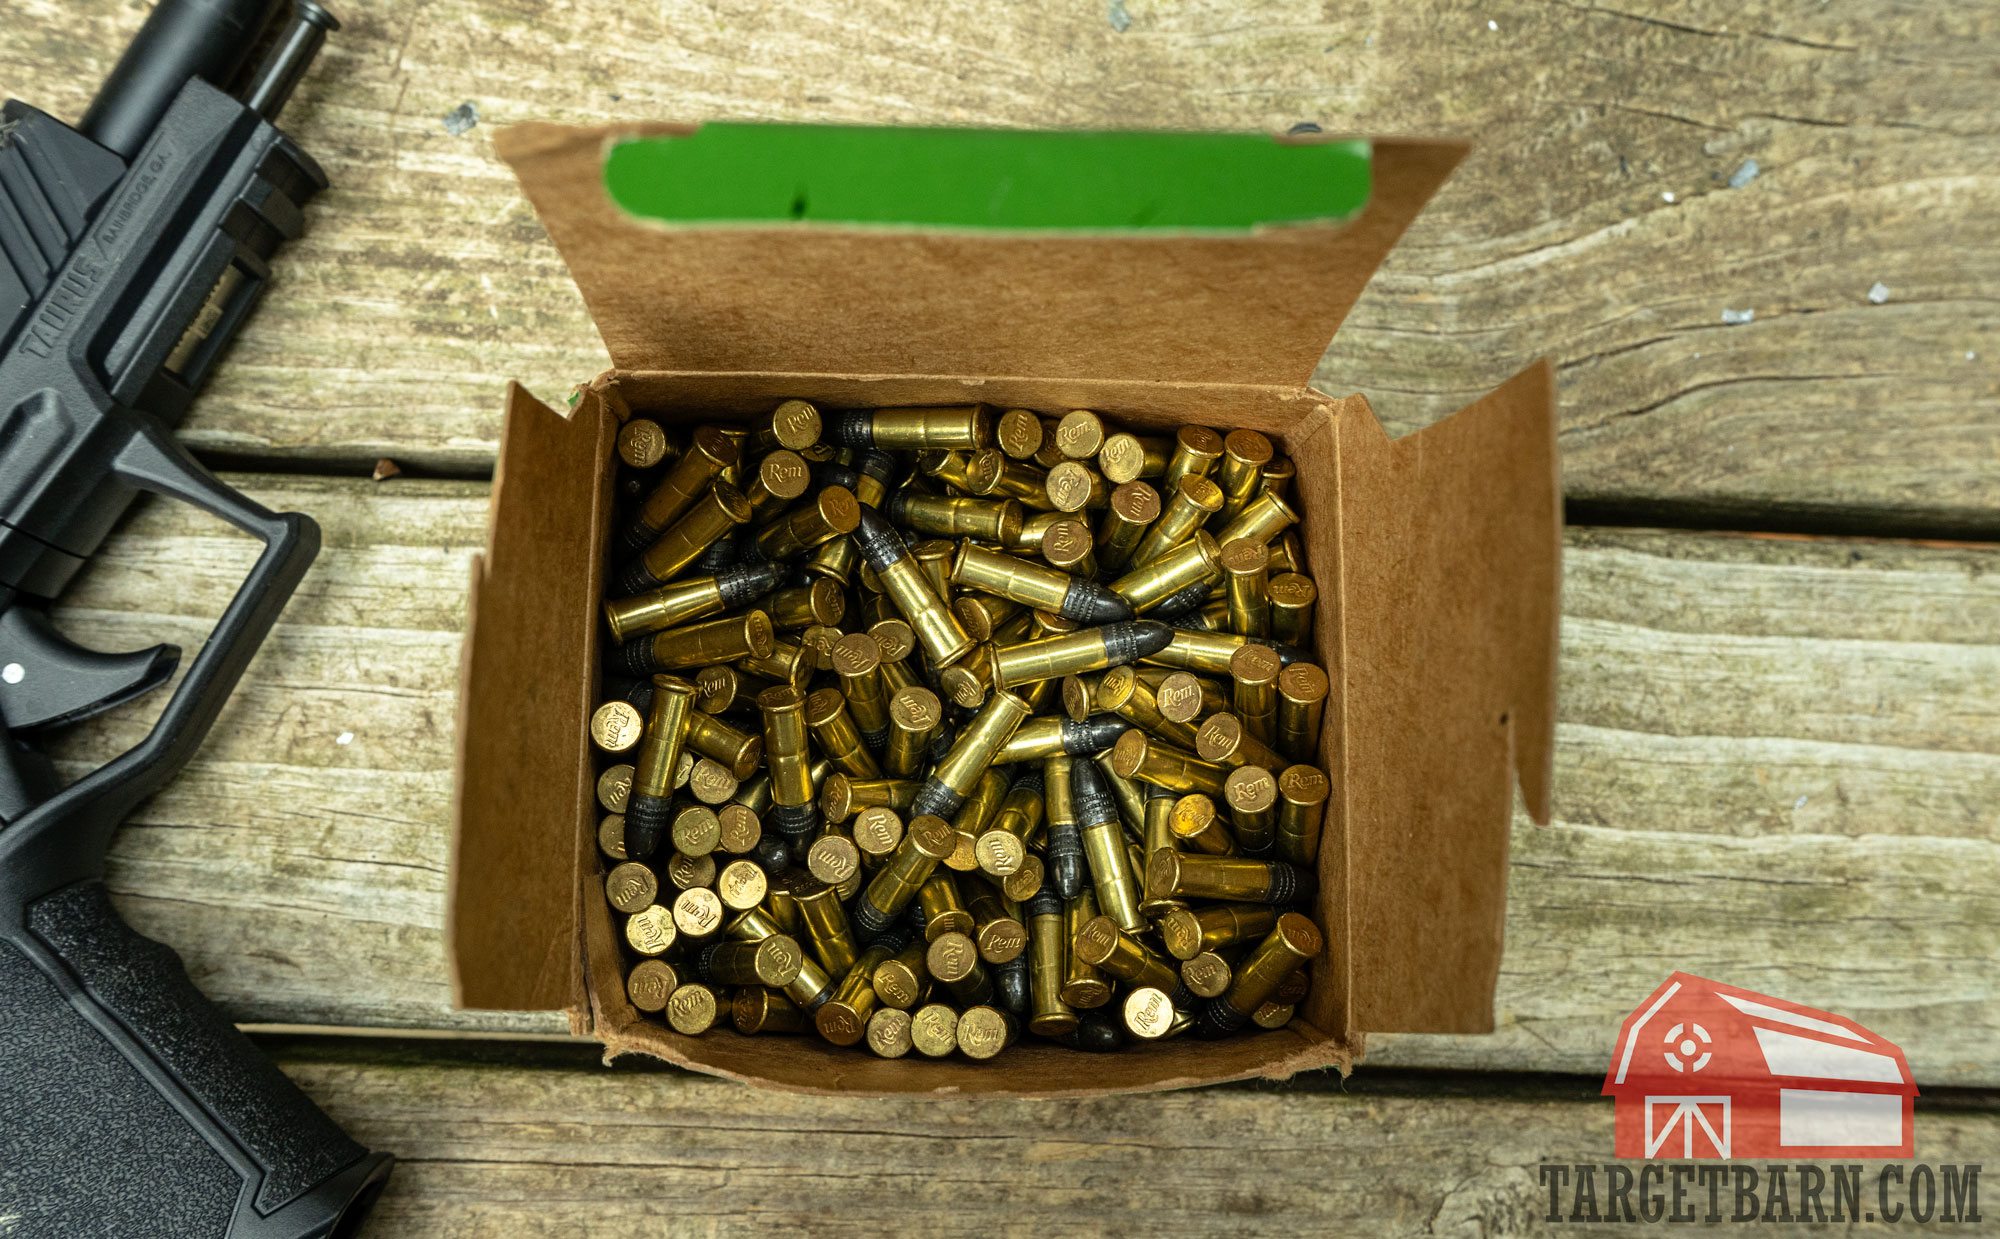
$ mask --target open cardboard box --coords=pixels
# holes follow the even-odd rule
[[[504,131],[497,141],[575,276],[616,367],[578,391],[566,416],[510,387],[486,555],[475,562],[463,660],[448,931],[456,1002],[471,1008],[560,1009],[611,1053],[640,1052],[732,1078],[808,1091],[1056,1096],[1167,1088],[1352,1064],[1368,1031],[1488,1032],[1502,944],[1508,843],[1515,779],[1535,820],[1549,814],[1561,524],[1551,370],[1539,362],[1446,421],[1391,442],[1362,397],[1329,398],[1305,386],[1325,346],[1377,265],[1467,149],[1449,141],[1377,140],[1369,205],[1345,225],[1273,228],[1242,236],[998,235],[816,227],[659,228],[629,218],[607,196],[599,173],[608,142],[636,131],[531,125]],[[1308,998],[1289,1027],[1211,1043],[1182,1038],[1100,1057],[1028,1037],[992,1061],[883,1059],[807,1037],[683,1036],[639,1014],[626,1000],[618,934],[602,893],[588,719],[595,702],[616,429],[635,412],[670,423],[750,420],[793,396],[831,407],[984,403],[1052,412],[1089,407],[1131,428],[1254,427],[1294,457],[1308,568],[1322,590],[1314,646],[1332,681],[1319,760],[1333,782],[1320,852],[1316,919],[1327,932]]]

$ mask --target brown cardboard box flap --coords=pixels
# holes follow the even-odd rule
[[[492,500],[487,554],[474,560],[461,677],[455,807],[446,933],[456,1005],[469,1008],[548,1009],[578,1005],[583,993],[578,954],[579,851],[576,828],[580,810],[577,770],[589,767],[587,722],[593,685],[588,644],[595,627],[596,573],[575,570],[598,559],[593,500],[616,421],[592,398],[566,418],[511,384]]]
[[[1532,817],[1548,820],[1557,644],[1561,516],[1551,371],[1541,361],[1468,408],[1414,435],[1391,442],[1371,414],[1339,420],[1345,834],[1351,1025],[1369,1031],[1488,1032],[1501,953],[1509,835],[1516,777]]]
[[[1002,376],[1305,385],[1336,329],[1387,252],[1468,149],[1462,142],[1376,139],[1370,201],[1359,217],[1343,225],[1270,228],[1244,237],[998,234],[847,229],[826,226],[669,228],[638,221],[619,210],[602,187],[601,164],[608,142],[621,137],[689,131],[662,125],[579,128],[534,124],[505,129],[495,140],[571,270],[617,367],[631,370]]]

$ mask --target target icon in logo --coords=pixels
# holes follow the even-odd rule
[[[1711,1061],[1712,1037],[1699,1023],[1681,1024],[1677,1023],[1665,1033],[1664,1042],[1668,1048],[1664,1052],[1664,1060],[1675,1072],[1699,1072]]]

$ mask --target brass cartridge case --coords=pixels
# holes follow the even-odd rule
[[[1288,527],[1298,522],[1298,516],[1282,497],[1272,492],[1265,492],[1255,498],[1227,523],[1216,537],[1219,544],[1245,537],[1259,544],[1268,544]]]
[[[930,539],[910,547],[910,554],[924,574],[931,588],[939,599],[949,608],[952,598],[950,570],[954,544],[946,539]]]
[[[936,478],[957,492],[971,492],[975,485],[974,457],[972,451],[959,449],[918,452],[915,464],[924,476]]]
[[[735,665],[737,669],[752,675],[803,691],[818,668],[819,654],[816,647],[777,639],[770,655],[739,660]]]
[[[1251,1014],[1251,1022],[1263,1029],[1274,1029],[1284,1027],[1294,1016],[1296,1009],[1294,1005],[1267,1001]]]
[[[673,902],[673,918],[676,928],[682,936],[692,939],[704,939],[716,933],[721,927],[724,915],[724,909],[714,891],[706,887],[694,887],[681,890]]]
[[[719,900],[730,913],[738,913],[755,907],[762,903],[769,891],[768,880],[761,866],[750,860],[734,860],[722,866],[717,876],[715,889]]]
[[[1186,671],[1173,671],[1162,668],[1143,668],[1140,675],[1160,677],[1153,681],[1156,700],[1161,716],[1176,722],[1191,723],[1204,716],[1227,708],[1229,699],[1222,686]]]
[[[1154,739],[1141,730],[1133,729],[1122,735],[1113,750],[1113,767],[1120,776],[1139,782],[1152,783],[1180,793],[1199,792],[1213,796],[1223,794],[1228,771],[1222,767],[1203,761],[1193,754]]]
[[[1102,677],[1101,673],[1088,673],[1080,675],[1074,674],[1064,676],[1060,682],[1060,698],[1065,716],[1075,721],[1081,722],[1093,712],[1095,699]]]
[[[1075,513],[1107,507],[1111,488],[1100,474],[1079,461],[1066,461],[1053,467],[1047,475],[1044,485],[1047,504],[1056,511]]]
[[[759,693],[757,703],[764,717],[765,749],[771,780],[771,795],[774,805],[792,807],[810,804],[813,796],[804,697],[793,687],[781,685]]]
[[[755,428],[749,441],[756,450],[767,451],[780,447],[796,452],[814,446],[821,441],[824,422],[819,410],[809,401],[788,398],[777,406],[766,421]]]
[[[1218,954],[1212,951],[1204,951],[1180,964],[1180,976],[1185,987],[1196,996],[1202,998],[1215,998],[1226,992],[1234,976],[1230,965]]]
[[[810,694],[805,700],[805,720],[820,750],[836,769],[854,779],[879,779],[883,777],[882,769],[864,745],[860,732],[848,711],[843,693],[837,688],[822,688]]]
[[[970,1008],[960,1017],[956,1031],[957,1048],[967,1057],[976,1061],[983,1061],[995,1057],[1018,1036],[1018,1024],[1014,1016],[996,1006],[981,1004]]]
[[[651,904],[626,918],[624,932],[629,948],[643,956],[658,956],[673,946],[678,935],[671,911],[660,904]]]
[[[750,701],[765,686],[726,663],[700,667],[694,678],[697,694],[695,703],[697,711],[711,715],[720,715]],[[761,763],[761,742],[758,751]]]
[[[1031,853],[1024,857],[1019,868],[1000,878],[1003,893],[1009,898],[1019,902],[1025,901],[1041,891],[1044,886],[1044,866],[1040,857]]]
[[[1129,603],[1135,613],[1142,614],[1159,606],[1179,591],[1214,579],[1220,575],[1218,552],[1215,542],[1205,531],[1197,530],[1189,541],[1117,579],[1107,588]]]
[[[1195,751],[1203,760],[1228,768],[1250,765],[1271,769],[1282,769],[1287,763],[1279,753],[1252,736],[1238,716],[1226,712],[1212,715],[1204,722],[1197,733]]]
[[[671,794],[694,696],[693,685],[673,676],[655,675],[653,699],[645,734],[637,751],[633,776],[624,810],[626,821],[626,846],[629,854],[643,859],[652,855],[671,821]]]
[[[731,605],[731,595],[736,595],[740,604],[766,593],[765,584],[775,586],[780,575],[773,566],[758,565],[748,569],[736,569],[667,584],[632,597],[608,601],[603,605],[605,619],[615,641],[624,642],[648,633],[660,631],[720,613]]]
[[[601,751],[612,754],[628,753],[639,744],[644,728],[644,721],[638,709],[627,701],[609,701],[596,708],[590,722],[590,732],[593,741]]]
[[[893,1007],[879,1007],[869,1017],[865,1039],[870,1051],[880,1058],[893,1059],[904,1057],[913,1050],[912,1019],[907,1011]]]
[[[1082,926],[1072,947],[1084,961],[1108,974],[1135,986],[1158,988],[1171,994],[1179,988],[1180,978],[1178,970],[1121,928],[1108,915],[1101,915]]]
[[[738,463],[739,453],[736,444],[714,427],[701,427],[694,431],[687,451],[643,502],[634,520],[621,537],[622,548],[630,554],[642,551],[710,489],[725,468]]]
[[[964,658],[955,665],[938,671],[937,680],[941,690],[957,705],[967,709],[977,709],[983,702],[992,685],[991,647],[987,644],[979,644]]]
[[[1268,557],[1264,548],[1251,540],[1235,540],[1220,549],[1220,562],[1224,575],[1228,623],[1231,629],[1241,635],[1261,638],[1270,635],[1270,606],[1266,595]]]
[[[908,943],[875,967],[871,982],[879,1000],[892,1008],[907,1010],[916,1006],[923,1000],[929,981],[926,960],[928,941]]]
[[[1172,440],[1159,437],[1142,437],[1126,432],[1117,432],[1107,436],[1098,453],[1098,465],[1107,480],[1116,485],[1124,485],[1141,478],[1154,478],[1165,474],[1174,445]]]
[[[1135,726],[1183,748],[1193,748],[1197,733],[1189,724],[1168,719],[1161,711],[1156,694],[1129,664],[1107,670],[1098,685],[1095,704],[1097,709],[1115,714]]]
[[[923,687],[909,687],[897,692],[890,704],[888,740],[884,760],[886,772],[897,779],[912,780],[921,770],[930,744],[942,719],[942,706],[935,694]]]
[[[1179,800],[1170,790],[1151,785],[1139,785],[1143,790],[1140,848],[1142,857],[1149,861],[1153,851],[1174,850],[1179,846],[1173,827],[1173,811]],[[1141,879],[1142,895],[1141,914],[1154,918],[1169,905],[1153,898],[1143,887],[1147,868],[1142,864],[1137,871]]]
[[[1149,791],[1148,785],[1125,778],[1117,773],[1112,758],[1112,746],[1108,745],[1090,756],[1115,804],[1129,836],[1135,840],[1143,838],[1146,814],[1145,804]],[[1118,720],[1118,736],[1130,728],[1122,726],[1124,720]],[[1165,789],[1151,789],[1166,794]]]
[[[600,805],[609,813],[622,814],[627,806],[634,769],[630,763],[621,763],[607,768],[600,773],[596,785],[596,793]]]
[[[864,868],[872,871],[888,861],[901,843],[905,833],[903,822],[895,808],[881,805],[863,807],[854,817],[851,829],[857,848],[862,852]],[[914,791],[914,783],[908,785]]]
[[[705,805],[684,805],[672,816],[671,839],[676,852],[691,857],[707,856],[715,850],[720,838],[720,825],[718,815]]]
[[[843,635],[835,644],[830,662],[839,679],[851,713],[865,738],[874,736],[876,744],[886,739],[888,727],[888,700],[877,677],[880,660],[879,647],[874,637],[864,633]]]
[[[768,561],[777,562],[799,556],[837,537],[854,532],[860,519],[861,505],[850,489],[836,485],[822,488],[806,503],[759,529],[754,540],[759,553]]]
[[[624,829],[623,814],[608,814],[600,820],[597,834],[597,838],[600,851],[604,856],[614,861],[623,861],[629,859],[624,847],[623,833]]]
[[[1100,415],[1090,410],[1078,409],[1069,411],[1057,421],[1055,432],[1055,441],[1062,454],[1070,460],[1085,460],[1096,456],[1103,446],[1107,430]]]
[[[766,523],[806,492],[811,479],[811,470],[805,460],[794,451],[781,449],[770,452],[759,460],[747,485],[743,489],[745,498],[752,510],[752,520]]]
[[[774,631],[767,614],[755,609],[740,617],[727,617],[700,624],[666,630],[619,646],[610,658],[615,665],[637,676],[729,662],[748,657],[766,657],[775,649]]]
[[[996,816],[1009,788],[1009,780],[1005,773],[989,765],[978,777],[978,782],[952,819],[952,825],[958,839],[953,854],[944,862],[948,867],[958,872],[972,872],[978,868],[976,846],[978,838]]]
[[[634,1007],[643,1012],[656,1013],[663,1011],[679,981],[675,965],[656,958],[647,958],[636,963],[627,975],[626,986],[627,995]]]
[[[761,837],[761,821],[758,814],[740,802],[718,807],[719,835],[718,847],[723,852],[734,855],[747,854],[755,849]]]
[[[1296,574],[1305,572],[1305,559],[1303,547],[1296,528],[1286,530],[1267,544],[1269,574],[1273,577],[1286,574]]]
[[[1059,1036],[1074,1029],[1077,1023],[1075,1013],[1061,998],[1067,970],[1067,943],[1064,932],[1065,916],[1063,902],[1051,893],[1043,893],[1030,900],[1026,910],[1030,943],[1030,1031],[1043,1036]]]
[[[970,935],[977,946],[981,959],[990,964],[1003,964],[1019,958],[1028,945],[1028,932],[1022,921],[1009,910],[999,892],[983,879],[971,878],[967,886],[970,891],[967,903],[974,927]]]
[[[997,648],[993,656],[993,672],[996,686],[1008,688],[1126,664],[1164,649],[1174,638],[1173,630],[1157,621],[1127,620]]]
[[[921,815],[910,820],[902,841],[889,861],[881,867],[854,903],[853,918],[856,928],[865,936],[872,937],[881,934],[914,897],[935,870],[938,862],[951,854],[958,838],[949,823],[935,816]]]
[[[813,1011],[831,995],[833,985],[826,971],[812,958],[804,958],[796,979],[784,988],[785,994],[805,1012]],[[761,908],[754,908],[740,914],[727,924],[725,932],[730,939],[756,941],[785,932],[772,914]]]
[[[1228,675],[1230,659],[1238,649],[1252,643],[1252,639],[1231,634],[1176,628],[1172,640],[1167,647],[1146,660],[1154,664],[1210,675]]]
[[[1034,464],[1008,457],[998,450],[989,449],[973,452],[968,463],[966,480],[962,488],[971,495],[992,500],[1013,499],[1027,508],[1045,512],[1053,507],[1046,493],[1046,472]]]
[[[1195,531],[1222,509],[1223,497],[1220,487],[1206,477],[1190,476],[1180,480],[1172,490],[1163,490],[1164,507],[1131,556],[1129,569],[1141,568],[1161,558],[1194,535]]]
[[[1186,1031],[1194,1024],[1194,1014],[1173,1007],[1169,992],[1149,986],[1134,989],[1126,995],[1122,1008],[1124,1026],[1132,1036],[1147,1041],[1168,1039]]]
[[[1316,862],[1326,801],[1330,793],[1330,783],[1325,774],[1311,765],[1294,765],[1284,770],[1277,779],[1278,799],[1275,839],[1275,854],[1279,860],[1308,869]]]
[[[1219,820],[1213,800],[1209,796],[1197,793],[1181,797],[1171,802],[1168,825],[1181,849],[1211,855],[1233,856],[1238,852],[1236,841]],[[1148,879],[1152,878],[1150,851],[1148,857]]]
[[[1025,842],[1041,823],[1044,809],[1044,779],[1040,768],[1031,768],[1016,775],[993,818],[980,833],[975,842],[975,855],[981,870],[995,878],[1005,878],[1019,871],[1027,858]]]
[[[621,427],[616,442],[617,455],[623,463],[635,470],[648,470],[666,461],[671,452],[677,457],[679,452],[673,450],[666,434],[657,422],[643,418],[634,418]]]
[[[1224,439],[1208,428],[1196,426],[1183,426],[1177,430],[1173,451],[1158,484],[1163,495],[1172,495],[1181,479],[1190,476],[1205,476],[1213,469],[1224,450]]]
[[[1030,707],[1020,698],[1003,689],[995,691],[971,722],[962,730],[944,758],[939,761],[917,796],[913,807],[917,812],[937,815],[956,811],[975,787],[980,775],[988,769],[997,754],[1028,714]]]
[[[1289,457],[1275,457],[1260,470],[1258,493],[1273,492],[1290,502],[1291,488],[1296,476],[1296,466]]]
[[[1277,780],[1267,768],[1246,764],[1230,772],[1225,789],[1225,800],[1229,807],[1234,835],[1242,851],[1253,856],[1269,856],[1275,841],[1278,797]]]
[[[780,991],[753,984],[737,990],[733,996],[731,1007],[732,1022],[739,1033],[749,1035],[805,1032],[810,1026],[805,1013]]]
[[[669,857],[664,869],[669,885],[679,892],[699,887],[713,887],[717,873],[716,863],[710,855],[694,856],[676,852]]]
[[[948,666],[971,651],[973,642],[960,626],[949,608],[933,589],[928,579],[905,549],[901,556],[876,568],[885,591],[907,620],[916,638],[922,645],[936,668]],[[870,556],[869,543],[862,542],[863,553]]]
[[[1025,609],[1017,601],[990,595],[965,595],[954,599],[953,610],[968,635],[978,642],[992,641],[1000,629],[1017,616],[1025,616]]]
[[[957,1047],[958,1013],[951,1007],[941,1003],[930,1003],[920,1008],[912,1015],[911,1035],[914,1048],[927,1057],[942,1058],[951,1054]]]
[[[718,806],[731,800],[739,788],[739,781],[729,768],[709,758],[703,757],[695,761],[685,788],[703,805]]]
[[[828,820],[842,822],[871,807],[880,806],[901,810],[909,808],[919,784],[911,779],[855,780],[837,771],[828,776],[821,789],[821,811]]]
[[[617,588],[622,594],[638,594],[665,584],[702,555],[717,539],[753,518],[749,503],[736,487],[720,480],[633,561],[618,571]]]
[[[690,1036],[699,1035],[713,1028],[720,1014],[720,1004],[717,996],[711,988],[699,982],[686,982],[676,988],[668,1001],[665,1013],[669,1024],[675,1031]]]
[[[829,438],[850,447],[870,446],[889,451],[915,451],[927,449],[980,449],[993,444],[996,411],[984,403],[964,406],[885,408],[838,414]],[[865,439],[847,427],[865,419]]]
[[[1139,886],[1131,865],[1116,805],[1095,764],[1079,760],[1071,766],[1072,795],[1083,848],[1101,912],[1122,928],[1137,933],[1145,923],[1139,911]]]
[[[813,954],[830,976],[845,977],[861,950],[836,888],[820,883],[796,896]]]
[[[1230,674],[1233,685],[1233,709],[1251,735],[1268,747],[1276,739],[1277,682],[1282,666],[1279,655],[1267,645],[1251,644],[1240,649],[1231,656]]]
[[[1276,747],[1292,762],[1310,762],[1317,754],[1324,707],[1330,688],[1328,677],[1323,669],[1308,663],[1295,663],[1280,672],[1277,681]]]
[[[1224,504],[1220,517],[1225,524],[1235,519],[1262,489],[1262,472],[1274,457],[1273,445],[1266,436],[1253,430],[1239,429],[1229,433],[1224,440],[1224,453],[1219,463],[1216,479],[1224,495]]]
[[[999,448],[1009,456],[1016,459],[1029,459],[1042,447],[1044,436],[1042,419],[1034,411],[1016,408],[1007,410],[1000,415],[996,424],[996,438]]]
[[[1069,518],[1068,514],[1053,510],[1035,512],[1026,516],[1019,532],[1013,539],[1003,544],[1008,552],[1035,554],[1039,553],[1048,530],[1056,524]]]
[[[806,855],[806,868],[811,875],[831,888],[843,899],[849,898],[859,889],[862,869],[861,853],[852,839],[845,834],[827,833],[814,840]]]
[[[1111,1000],[1111,988],[1098,968],[1081,958],[1074,949],[1075,942],[1084,927],[1100,917],[1094,893],[1087,890],[1076,897],[1065,901],[1062,937],[1066,960],[1061,996],[1064,1003],[1075,1009],[1086,1010],[1104,1006]]]
[[[1007,554],[986,549],[968,540],[962,543],[952,566],[951,579],[955,584],[1009,598],[1029,607],[1055,612],[1060,611],[1074,582],[1069,574]]]
[[[1210,899],[1231,902],[1282,905],[1309,899],[1317,888],[1314,872],[1281,862],[1254,859],[1161,852],[1149,858],[1149,889],[1159,890],[1171,898]]]
[[[941,935],[928,944],[926,963],[931,976],[962,1006],[972,1006],[992,1001],[994,986],[992,975],[982,963],[976,945],[967,935],[954,932]]]
[[[814,626],[828,626],[840,623],[844,615],[846,602],[845,595],[838,582],[821,576],[808,585],[775,593],[763,605],[775,628],[781,631],[795,631]]]
[[[761,765],[764,741],[761,736],[743,732],[698,708],[689,715],[684,742],[687,748],[717,762],[739,781],[752,777]],[[696,706],[701,702],[697,686]]]
[[[993,500],[970,497],[929,496],[904,491],[891,504],[891,514],[904,526],[917,532],[944,538],[971,537],[987,542],[1007,544],[1018,538],[1025,518],[1023,507],[1018,501],[1010,499]]]
[[[713,943],[701,949],[698,955],[698,968],[710,983],[731,986],[762,986],[781,989],[795,981],[804,962],[804,954],[799,944],[789,936],[780,934],[753,941],[727,939]]]
[[[1323,938],[1310,920],[1298,913],[1282,914],[1270,932],[1241,962],[1226,993],[1203,1008],[1200,1031],[1208,1035],[1233,1031],[1249,1021],[1250,1015],[1269,1000],[1278,987],[1319,953]]]
[[[964,902],[954,873],[948,869],[937,869],[918,891],[917,904],[924,917],[924,935],[927,944],[946,933],[972,934],[975,926],[972,915]]]
[[[867,1034],[868,1021],[878,1005],[878,996],[873,985],[873,977],[878,966],[892,957],[903,944],[900,935],[886,935],[871,943],[837,985],[830,999],[814,1013],[814,1024],[820,1036],[832,1044],[844,1046],[859,1044]]]
[[[1169,912],[1160,919],[1158,926],[1162,941],[1171,955],[1180,960],[1192,959],[1204,952],[1218,950],[1260,937],[1275,925],[1280,913],[1276,907],[1250,904],[1216,904],[1192,911],[1184,909]]]
[[[1044,536],[1041,551],[1044,559],[1054,568],[1067,574],[1089,580],[1098,576],[1098,566],[1095,559],[1093,539],[1089,526],[1080,519],[1067,519],[1054,523]]]
[[[1087,867],[1083,851],[1072,791],[1072,759],[1065,754],[1046,758],[1043,765],[1045,809],[1048,830],[1044,853],[1048,878],[1058,895],[1066,900],[1075,898],[1086,887]]]
[[[1129,567],[1137,549],[1163,510],[1158,491],[1144,482],[1128,481],[1112,491],[1094,536],[1094,546],[1097,564],[1101,572],[1118,573]]]
[[[1278,641],[1301,647],[1310,647],[1312,642],[1313,618],[1317,596],[1316,586],[1310,578],[1293,572],[1272,577],[1267,587],[1272,619],[1272,636]]]
[[[742,806],[759,818],[759,825],[761,834],[761,820],[773,807],[770,790],[770,776],[765,772],[740,785],[734,803]]]

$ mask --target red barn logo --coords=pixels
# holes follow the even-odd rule
[[[1912,1158],[1912,1109],[1917,1090],[1901,1049],[1844,1017],[1676,971],[1623,1022],[1602,1092],[1616,1099],[1615,1154],[1622,1158],[1718,1159],[1779,1157]]]

